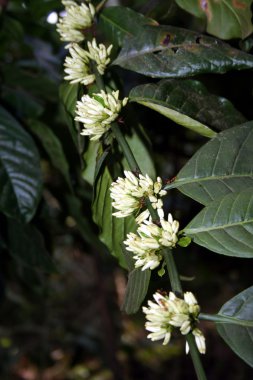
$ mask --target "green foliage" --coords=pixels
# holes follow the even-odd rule
[[[253,32],[252,24],[251,20],[252,16],[251,8],[252,0],[234,1],[236,0],[223,0],[219,1],[211,0],[202,1],[196,0],[176,0],[176,3],[185,10],[197,17],[205,18],[207,22],[207,32],[222,39],[242,38],[243,39]]]
[[[253,368],[253,360],[252,356],[253,344],[253,321],[252,314],[253,292],[253,288],[252,286],[237,295],[224,304],[220,310],[218,315],[231,318],[231,323],[228,321],[224,323],[217,323],[216,326],[218,331],[221,336],[234,352],[240,357],[248,364]],[[236,322],[241,324],[239,325],[233,323],[233,319],[235,318]]]
[[[42,179],[39,162],[39,157],[37,149],[31,137],[11,114],[1,107],[0,110],[0,181],[1,185],[0,202],[0,209],[7,215],[27,222],[31,220],[36,211],[37,206],[40,199],[42,187]]]
[[[230,102],[226,99],[218,97],[209,93],[200,81],[187,80],[183,81],[177,80],[168,80],[161,81],[156,84],[147,84],[135,87],[131,91],[129,95],[130,99],[154,110],[169,118],[178,124],[190,129],[197,133],[207,137],[214,137],[216,133],[212,130],[223,130],[246,121],[244,116],[236,110]]]
[[[194,242],[210,250],[221,254],[238,257],[253,258],[253,188],[249,188],[236,193],[230,193],[219,199],[208,204],[185,228],[184,232],[192,238]]]

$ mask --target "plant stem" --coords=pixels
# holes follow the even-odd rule
[[[180,295],[182,295],[183,292],[179,276],[175,263],[173,255],[171,250],[169,249],[164,249],[164,257],[166,262],[168,273],[169,276],[172,289],[172,291]]]
[[[188,343],[191,356],[194,366],[195,370],[198,380],[207,380],[202,364],[198,350],[196,345],[195,340],[192,334],[193,333],[190,333],[186,335],[187,344]]]

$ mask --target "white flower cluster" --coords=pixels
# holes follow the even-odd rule
[[[98,140],[105,132],[109,130],[112,122],[117,118],[122,107],[126,105],[128,99],[119,100],[119,91],[114,91],[110,94],[108,94],[103,91],[99,92],[101,93],[93,94],[92,97],[88,95],[84,95],[77,103],[76,115],[75,120],[83,123],[84,128],[80,134],[85,135],[92,136],[90,140]]]
[[[112,48],[112,44],[106,49],[105,45],[101,44],[97,45],[96,39],[93,39],[91,44],[90,42],[87,43],[88,51],[83,49],[76,43],[71,44],[69,50],[70,56],[67,56],[64,63],[66,76],[63,79],[68,80],[73,84],[79,82],[85,85],[92,84],[95,80],[95,74],[92,74],[90,68],[90,61],[93,60],[97,65],[97,69],[100,74],[103,75],[107,65],[110,61],[109,56]]]
[[[80,5],[74,1],[70,0],[62,0],[62,2],[65,7],[66,11],[66,15],[60,18],[58,23],[56,27],[59,34],[60,34],[61,40],[68,42],[82,42],[85,38],[83,31],[88,28],[92,25],[94,19],[95,13],[95,8],[91,3],[87,4],[83,3]],[[70,47],[68,45],[66,48]]]
[[[154,269],[159,266],[160,262],[164,259],[161,253],[161,249],[165,247],[175,247],[178,240],[177,233],[178,233],[179,225],[178,221],[174,220],[174,222],[171,213],[168,216],[168,221],[160,219],[161,227],[155,224],[150,220],[146,220],[139,226],[137,230],[137,234],[133,233],[129,233],[127,236],[127,240],[124,241],[127,250],[134,253],[135,265],[136,268],[142,267],[142,270],[150,269]]]
[[[163,345],[167,345],[170,340],[172,331],[175,327],[179,328],[181,333],[185,335],[192,331],[195,338],[196,344],[199,351],[203,355],[206,351],[205,338],[203,334],[196,326],[200,309],[196,299],[191,292],[184,293],[184,299],[179,298],[172,292],[167,295],[163,295],[157,292],[153,297],[155,302],[148,300],[148,307],[143,307],[143,311],[146,315],[147,321],[145,325],[146,329],[151,333],[147,337],[153,341],[155,341],[163,339]],[[186,344],[186,353],[189,349],[188,344]]]
[[[125,178],[119,177],[116,182],[111,183],[110,194],[113,200],[112,204],[114,208],[118,210],[118,211],[112,214],[119,218],[126,217],[141,210],[145,204],[145,198],[148,197],[154,209],[157,209],[160,218],[164,218],[163,209],[162,210],[163,204],[161,197],[167,194],[166,190],[162,190],[162,181],[160,177],[158,177],[155,183],[148,175],[144,176],[140,174],[136,177],[131,171],[124,171]],[[137,224],[141,223],[151,215],[147,209],[136,218]]]

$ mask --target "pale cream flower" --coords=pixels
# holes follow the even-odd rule
[[[64,70],[67,75],[63,78],[66,80],[69,80],[71,84],[77,83],[79,82],[85,85],[92,84],[95,80],[95,75],[90,72],[89,62],[89,58],[87,52],[83,49],[76,43],[73,43],[69,50],[70,56],[67,56],[64,64],[65,68]]]
[[[164,339],[163,340],[164,345],[168,343],[171,337],[172,332],[175,327],[179,328],[181,333],[185,335],[192,331],[193,335],[194,335],[197,347],[200,353],[205,353],[206,348],[204,335],[196,326],[198,319],[199,312],[191,314],[189,307],[194,305],[199,307],[195,298],[192,293],[188,292],[184,293],[184,299],[179,298],[172,292],[167,295],[163,295],[157,292],[153,297],[156,302],[148,301],[148,307],[143,307],[143,311],[146,315],[147,321],[144,328],[151,333],[147,337],[153,341]],[[186,346],[186,353],[188,353],[189,348],[187,343]]]
[[[161,251],[163,247],[175,247],[177,240],[178,240],[177,235],[179,224],[177,221],[173,221],[171,214],[169,214],[168,221],[162,220],[161,221],[162,226],[160,227],[156,224],[155,224],[150,220],[144,220],[140,225],[137,230],[137,234],[131,233],[127,234],[127,239],[123,242],[126,246],[126,250],[133,252],[134,256],[133,257],[135,261],[135,267],[137,268],[142,267],[142,270],[150,269],[154,269],[158,267],[163,258]]]
[[[99,92],[101,93],[93,94],[92,97],[88,95],[84,95],[77,103],[76,115],[75,120],[83,123],[84,128],[80,134],[85,135],[91,136],[91,140],[98,140],[104,133],[110,129],[111,124],[118,116],[120,112],[122,107],[126,105],[128,99],[119,100],[119,91],[114,91],[110,94],[108,94],[103,91]]]
[[[91,3],[87,4],[83,3],[80,5],[74,1],[68,0],[61,0],[66,9],[66,15],[60,18],[56,26],[58,32],[62,41],[71,42],[82,42],[85,38],[84,33],[85,29],[89,28],[92,24],[94,19],[95,13],[95,8]],[[66,48],[67,48],[71,45],[67,45]]]
[[[145,204],[145,198],[149,198],[153,207],[157,209],[160,217],[163,218],[163,211],[162,209],[163,203],[160,197],[165,195],[167,192],[162,189],[162,182],[160,177],[158,177],[155,183],[148,175],[144,176],[140,174],[136,177],[131,171],[124,171],[125,178],[119,177],[116,182],[113,182],[110,189],[111,193],[111,197],[113,200],[112,205],[118,211],[112,214],[119,218],[125,217],[131,214],[139,212]],[[141,224],[145,219],[149,218],[150,214],[149,210],[147,208],[136,217],[136,223]]]
[[[87,44],[88,50],[87,54],[91,60],[95,61],[97,68],[98,72],[102,75],[104,74],[106,67],[109,63],[110,62],[110,58],[109,58],[113,45],[110,45],[107,49],[101,42],[98,46],[95,38],[91,41],[93,42],[88,41]]]

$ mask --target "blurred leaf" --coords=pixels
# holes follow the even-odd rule
[[[41,122],[32,119],[29,123],[29,127],[34,134],[38,137],[41,142],[51,161],[53,166],[58,169],[63,176],[70,189],[72,189],[71,181],[69,173],[69,166],[60,141],[58,138],[48,126]]]
[[[228,194],[211,203],[202,210],[184,229],[185,234],[191,237],[194,242],[214,252],[230,256],[249,258],[253,258],[253,187],[237,193]]]
[[[59,0],[50,0],[42,1],[38,2],[38,0],[29,0],[28,7],[30,8],[28,8],[33,17],[38,18],[42,18],[40,17],[46,16],[53,11],[60,8],[63,9],[63,6],[61,1]]]
[[[167,79],[161,81],[156,84],[147,84],[138,86],[132,89],[129,95],[130,100],[144,105],[158,112],[171,119],[177,123],[195,131],[196,132],[207,137],[213,137],[215,134],[212,129],[217,130],[223,130],[246,121],[243,115],[237,111],[227,99],[210,94],[201,82],[192,80],[171,80]]]
[[[128,314],[136,313],[139,309],[147,293],[151,275],[151,271],[149,270],[142,271],[140,268],[132,270],[129,275],[128,282],[125,295],[124,302],[121,308],[124,311]]]
[[[83,156],[83,160],[85,167],[83,171],[82,172],[82,178],[87,181],[90,185],[93,185],[95,177],[96,164],[96,160],[100,143],[96,141],[89,141],[88,143],[88,147]]]
[[[43,112],[44,108],[40,102],[27,92],[20,89],[16,89],[5,87],[3,89],[2,98],[15,110],[15,114],[20,118],[36,118],[40,116]]]
[[[239,70],[253,68],[253,57],[246,53],[231,47],[231,46],[211,37],[208,37],[192,31],[171,26],[155,26],[157,27],[146,26],[137,37],[125,38],[123,47],[119,55],[113,64],[118,65],[126,69],[134,71],[147,76],[159,78],[186,77],[206,73],[224,73],[230,70]]]
[[[10,252],[13,258],[21,263],[30,267],[34,269],[34,270],[39,269],[49,273],[55,271],[55,266],[45,247],[44,239],[41,234],[36,227],[30,224],[24,224],[11,219],[8,219],[8,230],[9,246]]]
[[[174,182],[165,186],[166,189],[177,188],[184,194],[205,205],[216,199],[229,193],[240,191],[248,187],[253,187],[253,167],[252,163],[253,145],[253,122],[249,122],[239,126],[235,127],[220,133],[214,138],[199,149],[181,170],[177,176]]]
[[[226,323],[216,323],[217,330],[221,336],[234,352],[249,365],[253,368],[253,358],[252,354],[253,350],[253,327],[232,324]],[[227,317],[233,317],[239,322],[240,320],[249,321],[253,322],[253,285],[251,287],[238,294],[223,305],[218,314]]]
[[[0,106],[0,182],[1,186],[0,201],[0,208],[6,215],[27,221],[31,220],[36,210],[41,195],[42,185],[42,178],[40,168],[40,158],[36,147],[32,139],[17,121],[4,109]]]
[[[66,116],[66,120],[71,136],[76,147],[79,148],[78,132],[77,130],[76,123],[74,119],[75,115],[76,104],[78,97],[78,84],[75,85],[67,83],[62,83],[59,92],[60,98],[63,104]]]
[[[99,27],[105,36],[115,47],[122,46],[123,41],[125,37],[130,36],[137,35],[142,31],[143,26],[148,25],[157,25],[157,22],[140,14],[129,8],[117,6],[106,8],[101,12],[99,22]]]
[[[226,39],[239,38],[243,39],[253,32],[252,22],[251,21],[252,15],[251,8],[252,0],[207,0],[203,1],[195,0],[176,0],[176,3],[185,10],[198,17],[205,17],[207,21],[207,32],[222,39]]]

